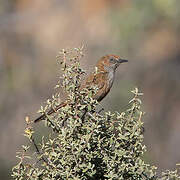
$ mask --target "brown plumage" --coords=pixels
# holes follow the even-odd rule
[[[115,75],[115,72],[118,66],[122,63],[127,62],[127,60],[122,59],[118,56],[114,55],[108,55],[104,56],[98,61],[96,65],[97,69],[97,72],[94,72],[89,75],[82,83],[80,87],[80,91],[81,90],[86,87],[95,86],[98,88],[97,93],[92,97],[95,99],[99,102],[108,94],[113,84]],[[63,102],[54,109],[49,110],[47,114],[48,115],[52,114],[53,113],[59,109],[65,106],[66,106],[67,102]],[[46,115],[44,114],[37,118],[34,122],[37,122],[45,119],[46,117]]]

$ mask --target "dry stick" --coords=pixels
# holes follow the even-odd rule
[[[33,144],[35,147],[37,154],[41,154],[41,153],[36,143],[35,142],[34,138],[32,136],[31,140]],[[38,160],[40,161],[42,159],[44,162],[48,164],[47,160],[43,157],[40,157],[42,158]]]
[[[31,138],[32,142],[35,147],[37,153],[40,154],[41,154],[41,153],[36,143],[35,142],[34,138]],[[53,168],[55,168],[53,166],[49,164],[47,160],[43,157],[42,156],[40,160],[39,158],[39,161],[42,160],[48,165]],[[59,177],[54,177],[57,179],[59,179]],[[32,170],[32,172],[31,175],[33,172]],[[37,160],[37,162],[38,162],[38,161]]]
[[[31,136],[31,140],[36,150],[37,154],[41,154],[37,145],[35,142],[34,138],[32,137]],[[43,157],[41,157],[41,159],[39,159],[36,163],[36,164],[42,159],[47,165],[48,164],[47,160]],[[32,175],[35,170],[34,168],[33,171],[32,171],[30,176],[32,176]],[[29,178],[28,177],[28,179],[29,179]]]
[[[96,121],[95,117],[89,112],[87,112],[88,115],[95,121]]]

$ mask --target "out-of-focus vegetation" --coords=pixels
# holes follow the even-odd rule
[[[170,168],[174,168],[175,164],[180,161],[180,155],[179,151],[180,147],[179,137],[180,127],[180,116],[179,112],[180,100],[180,85],[179,79],[180,73],[179,69],[180,65],[180,45],[179,41],[180,33],[180,0],[153,0],[149,1],[139,0],[79,0],[75,1],[71,0],[54,0],[50,1],[44,0],[37,1],[15,0],[7,0],[5,1],[0,1],[0,78],[0,113],[1,117],[0,136],[1,147],[0,150],[1,168],[0,179],[9,179],[6,176],[7,172],[15,162],[15,151],[24,140],[18,135],[22,133],[24,126],[24,119],[25,115],[30,115],[32,119],[36,117],[35,113],[40,105],[52,94],[51,87],[53,87],[56,81],[56,65],[55,56],[58,50],[63,47],[73,47],[85,44],[87,50],[85,59],[82,63],[87,69],[91,69],[98,58],[107,53],[119,54],[129,60],[129,66],[119,69],[115,79],[117,79],[111,92],[103,102],[104,107],[111,105],[112,110],[123,110],[123,106],[130,98],[127,92],[136,84],[144,93],[144,108],[147,113],[145,121],[145,142],[149,150],[146,157],[151,162],[162,169]]]

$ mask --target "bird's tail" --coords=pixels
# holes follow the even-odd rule
[[[58,110],[63,107],[67,105],[67,104],[68,103],[64,102],[60,104],[54,108],[51,108],[47,113],[47,115],[50,115]],[[34,120],[34,123],[36,123],[42,120],[45,120],[46,116],[46,114],[42,114],[41,116]]]

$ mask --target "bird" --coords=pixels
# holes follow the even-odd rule
[[[81,84],[79,89],[80,91],[84,89],[84,88],[96,86],[97,88],[97,90],[93,97],[91,97],[99,102],[108,94],[111,89],[114,82],[115,74],[116,70],[119,66],[119,65],[123,63],[128,62],[128,60],[120,58],[120,56],[119,56],[111,54],[103,56],[99,59],[96,65],[96,71],[91,73]],[[54,113],[58,110],[67,105],[69,103],[65,101],[64,101],[54,108],[51,109],[45,114],[42,114],[41,116],[34,120],[35,123],[40,121],[46,119],[46,114],[50,115]]]

